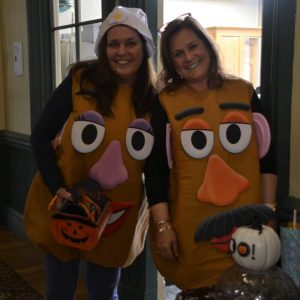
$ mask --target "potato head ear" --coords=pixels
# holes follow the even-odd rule
[[[271,141],[271,137],[270,128],[268,122],[264,116],[260,113],[253,112],[253,121],[256,137],[258,149],[259,158],[261,158],[265,156],[269,149]]]

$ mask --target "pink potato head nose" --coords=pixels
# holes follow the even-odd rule
[[[90,170],[89,174],[90,178],[96,181],[100,184],[102,188],[107,190],[112,189],[117,186],[127,181],[128,179],[128,172],[124,164],[121,149],[120,143],[115,140],[110,143],[101,157],[93,166]]]

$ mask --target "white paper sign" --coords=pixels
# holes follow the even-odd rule
[[[13,55],[14,69],[14,73],[16,76],[21,75],[23,75],[23,64],[22,47],[22,42],[20,41],[18,41],[13,43]]]

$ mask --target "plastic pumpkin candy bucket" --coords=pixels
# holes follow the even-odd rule
[[[57,242],[63,245],[83,250],[92,250],[98,243],[101,235],[113,211],[112,208],[111,203],[106,197],[102,196],[99,204],[93,201],[86,195],[81,195],[81,197],[75,201],[66,201],[60,210],[52,215],[51,220],[51,231]],[[49,206],[49,210],[53,205],[54,207],[56,202],[58,197],[54,197]]]

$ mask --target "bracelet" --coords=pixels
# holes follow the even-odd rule
[[[160,233],[166,230],[172,229],[174,228],[170,225],[165,225],[167,226],[162,227],[157,230],[158,233]]]
[[[157,225],[159,225],[163,224],[168,223],[171,221],[169,220],[158,220],[160,221],[155,221],[153,222]]]

